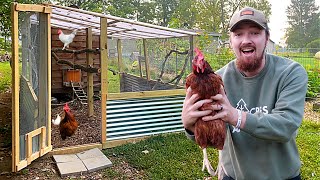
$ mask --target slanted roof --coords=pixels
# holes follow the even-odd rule
[[[60,6],[58,5],[46,4],[52,8],[51,21],[51,26],[54,27],[73,30],[76,29],[80,30],[80,31],[90,27],[92,28],[93,34],[100,34],[100,18],[107,18],[107,35],[109,38],[122,39],[141,39],[164,38],[173,38],[184,37],[194,35],[198,33],[181,30],[163,27],[147,23],[140,22],[114,16],[82,10],[74,8]]]

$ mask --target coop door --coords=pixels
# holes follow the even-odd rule
[[[49,7],[34,5],[12,4],[12,24],[13,28],[12,37],[13,48],[12,71],[12,82],[13,86],[12,90],[13,98],[12,128],[13,132],[12,143],[12,171],[16,172],[27,166],[34,160],[52,150],[51,141],[51,126],[50,122],[51,116],[50,100],[51,94],[51,67],[50,49],[51,45],[50,16],[50,11]]]

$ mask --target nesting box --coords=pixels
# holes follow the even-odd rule
[[[81,70],[68,70],[64,71],[63,79],[64,79],[63,83],[65,86],[69,86],[71,85],[70,82],[82,83],[81,82]]]

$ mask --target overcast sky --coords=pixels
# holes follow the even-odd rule
[[[289,25],[287,23],[286,8],[291,4],[291,0],[267,0],[270,2],[271,6],[271,14],[269,24],[271,36],[271,40],[272,40],[277,44],[283,45],[284,41],[283,37],[284,37],[285,32],[285,28]],[[315,0],[317,6],[320,6],[320,0]]]

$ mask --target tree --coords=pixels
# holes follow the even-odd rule
[[[10,45],[8,42],[8,39],[11,34],[11,17],[10,19],[11,13],[11,4],[12,0],[2,0],[3,4],[0,7],[0,36],[3,37],[4,41],[5,42],[0,44],[1,45],[0,49],[4,49],[6,51],[9,49]]]
[[[156,17],[157,19],[157,24],[167,27],[179,3],[179,0],[153,0],[155,1],[156,9],[157,10],[156,13],[158,16]],[[181,3],[183,3],[182,1]]]
[[[286,42],[289,47],[299,48],[306,47],[307,43],[319,38],[320,21],[318,12],[319,7],[315,5],[315,0],[291,0],[291,4],[287,7],[286,11],[288,19],[289,26],[286,30],[286,38],[287,36]]]
[[[266,0],[249,0],[245,1],[237,0],[184,0],[183,3],[179,3],[179,4],[170,23],[171,27],[180,28],[187,27],[193,29],[193,28],[205,30],[210,32],[214,31],[215,32],[222,33],[223,37],[227,37],[229,30],[229,22],[234,12],[241,8],[246,6],[250,6],[263,11],[268,19],[271,13],[270,3]]]

